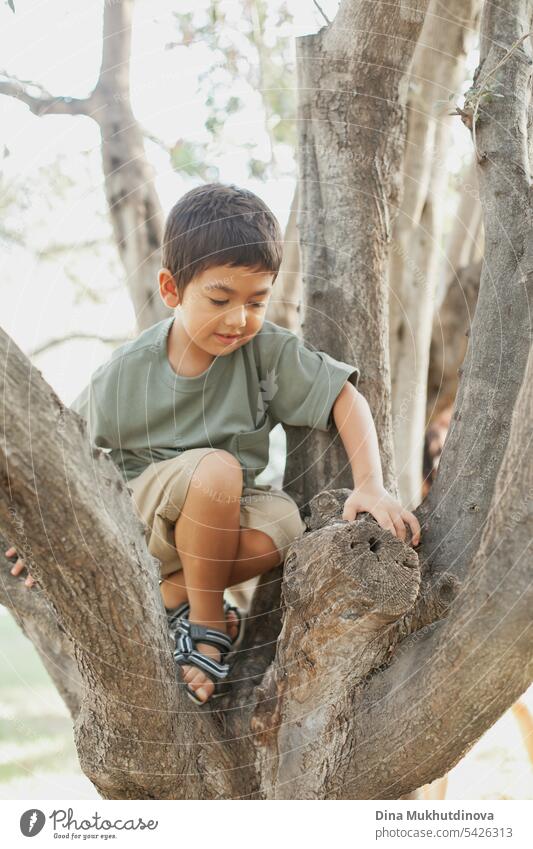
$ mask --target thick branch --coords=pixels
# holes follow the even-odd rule
[[[478,260],[472,264],[456,270],[447,288],[444,300],[436,312],[433,322],[430,356],[430,368],[428,372],[428,413],[432,421],[455,400],[460,377],[464,370],[463,364],[479,291],[482,262]]]
[[[105,453],[90,446],[84,421],[64,406],[7,335],[0,330],[0,356],[3,378],[0,390],[0,533],[16,547],[42,591],[32,599],[38,616],[46,605],[53,612],[58,628],[71,639],[82,688],[74,731],[81,767],[103,796],[110,798],[231,798],[234,794],[233,745],[218,746],[218,733],[209,717],[190,710],[185,694],[177,692],[173,659],[158,585],[156,564],[147,552],[142,525],[133,514],[131,499],[116,467]],[[24,595],[10,604],[24,603],[25,632],[40,628]],[[210,771],[198,772],[198,764],[209,759]]]
[[[345,716],[345,705],[352,702],[360,681],[387,659],[398,636],[398,624],[404,614],[411,609],[418,593],[420,574],[416,552],[379,527],[373,518],[363,514],[353,523],[340,520],[346,490],[320,492],[311,502],[310,532],[291,546],[285,562],[283,592],[285,612],[275,660],[262,682],[251,726],[259,756],[263,794],[270,798],[330,798],[337,774],[353,741],[353,715]]]
[[[376,424],[386,487],[395,492],[390,393],[387,314],[388,293],[385,265],[393,215],[399,199],[401,161],[405,139],[405,107],[409,69],[428,2],[375,4],[344,1],[333,23],[316,34],[298,39],[299,111],[299,221],[304,299],[302,321],[302,334],[311,345],[361,368],[360,389],[368,400]],[[353,485],[349,462],[333,425],[333,432],[325,433],[287,429],[288,457],[284,485],[303,509],[321,488],[335,489]]]
[[[105,3],[102,42],[102,59],[96,89],[100,91],[104,89],[111,93],[119,93],[126,96],[129,103],[129,87],[132,19],[134,0],[114,0],[114,2]]]
[[[487,518],[495,481],[509,437],[510,419],[524,377],[530,342],[530,309],[533,298],[533,219],[527,121],[531,121],[531,41],[527,38],[499,67],[493,79],[501,84],[502,96],[483,101],[479,111],[477,135],[478,145],[484,156],[477,166],[485,233],[485,254],[478,299],[455,405],[452,424],[445,443],[436,480],[421,510],[422,519],[428,520],[423,533],[423,551],[429,554],[433,576],[449,568],[461,581],[480,542],[481,531]],[[521,36],[533,27],[533,3],[529,0],[518,3],[509,1],[503,4],[485,4],[482,25],[482,54],[476,80],[487,75]]]
[[[398,470],[398,481],[402,502],[413,507],[421,502],[422,466],[426,405],[426,391],[432,319],[439,274],[442,235],[445,219],[445,204],[441,201],[447,190],[448,171],[445,165],[452,125],[448,97],[458,94],[466,76],[466,60],[475,38],[481,0],[448,0],[445,7],[440,0],[431,0],[413,60],[410,76],[407,109],[407,136],[402,170],[403,192],[402,202],[394,224],[388,271],[389,295],[390,348],[395,459]]]
[[[533,679],[533,588],[530,571],[533,518],[533,466],[523,460],[530,449],[533,433],[533,348],[513,415],[509,442],[497,478],[486,527],[465,586],[447,619],[411,636],[396,649],[391,666],[371,682],[359,702],[350,768],[337,775],[349,798],[396,798],[448,772],[483,734],[525,691]]]

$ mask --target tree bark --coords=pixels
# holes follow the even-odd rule
[[[482,264],[480,260],[455,272],[448,285],[445,297],[433,320],[432,336],[430,348],[430,365],[427,379],[428,425],[455,401],[464,359],[478,297]]]
[[[39,96],[31,93],[35,85],[28,86],[15,79],[0,80],[0,94],[15,97],[28,105],[33,113],[39,116],[56,114],[83,115],[93,118],[99,125],[101,133],[101,148],[105,191],[115,240],[125,272],[127,285],[134,308],[139,332],[168,316],[168,310],[159,297],[157,286],[157,272],[160,266],[160,249],[163,227],[163,216],[158,196],[155,189],[153,170],[146,157],[142,132],[132,112],[129,87],[129,72],[133,0],[116,0],[104,4],[102,60],[98,80],[93,92],[85,99],[53,96],[41,89]]]
[[[3,411],[0,456],[0,531],[16,548],[41,588],[39,596],[21,588],[21,580],[10,576],[4,564],[2,602],[7,598],[28,636],[38,633],[37,647],[50,671],[55,657],[63,657],[52,673],[74,719],[74,737],[82,769],[104,798],[204,798],[232,796],[231,743],[219,748],[211,728],[185,706],[190,704],[182,692],[177,692],[170,641],[159,591],[157,562],[147,553],[143,526],[134,514],[125,484],[107,453],[90,445],[85,421],[63,405],[15,344],[0,330],[0,359],[5,370],[0,399]],[[214,773],[198,767],[208,749]],[[169,777],[191,774],[191,780],[173,782]],[[66,681],[74,663],[78,673]],[[190,740],[201,740],[196,752]]]
[[[449,95],[457,95],[466,75],[466,60],[475,38],[482,0],[451,0],[444,8],[440,0],[432,0],[415,53],[410,78],[407,112],[407,139],[403,166],[404,184],[403,199],[394,225],[389,264],[390,306],[390,355],[392,367],[392,409],[395,458],[401,502],[413,509],[421,502],[422,468],[426,405],[426,391],[432,319],[437,291],[439,267],[442,263],[441,246],[445,207],[442,201],[448,179],[446,156],[450,144],[451,124]]]
[[[533,353],[530,348],[527,368],[512,418],[509,440],[498,474],[481,543],[468,572],[463,590],[446,619],[419,630],[395,650],[390,666],[380,675],[374,677],[356,708],[359,732],[355,731],[356,744],[351,754],[353,769],[337,776],[357,798],[394,798],[447,773],[465,755],[482,734],[519,698],[533,680],[533,591],[530,572],[530,549],[533,523],[533,465],[523,460],[533,435]],[[385,751],[376,745],[375,740],[385,743]],[[388,775],[386,797],[381,794]],[[365,763],[364,777],[359,769]]]
[[[396,488],[393,459],[388,342],[388,295],[384,272],[393,214],[400,201],[400,172],[406,129],[405,109],[410,65],[423,23],[427,0],[407,4],[397,1],[386,5],[354,2],[343,2],[333,23],[316,34],[298,39],[299,113],[300,141],[299,145],[300,229],[304,296],[302,330],[307,341],[318,349],[361,367],[360,389],[367,399],[376,422],[386,486],[394,492]],[[351,470],[333,424],[334,435],[287,427],[287,462],[284,486],[303,509],[320,488],[352,487]]]
[[[3,562],[4,591],[29,635],[38,630],[42,654],[56,641],[50,656],[65,655],[64,664],[75,663],[78,673],[62,691],[75,719],[74,734],[82,768],[104,798],[400,798],[446,773],[527,687],[533,675],[531,643],[532,593],[525,554],[531,536],[532,466],[522,461],[531,440],[533,357],[522,368],[513,405],[498,410],[509,435],[494,477],[481,476],[486,509],[476,550],[469,561],[442,560],[451,523],[464,535],[466,509],[463,490],[442,508],[447,522],[428,514],[418,554],[363,513],[352,523],[340,519],[348,489],[323,489],[311,499],[307,519],[308,531],[289,548],[283,572],[263,577],[253,602],[250,628],[232,673],[233,689],[210,710],[194,709],[176,683],[155,563],[147,554],[142,527],[134,515],[126,486],[106,453],[90,447],[84,422],[62,404],[8,337],[0,331],[0,359],[5,377],[0,386],[0,531],[23,556],[42,590],[26,595]],[[483,148],[492,139],[491,159],[515,182],[516,198],[491,183],[484,191],[497,191],[497,204],[485,211],[488,223],[486,266],[506,258],[507,247],[493,237],[496,205],[524,216],[515,221],[502,216],[513,238],[525,237],[532,227],[525,206],[528,174],[518,179],[516,135],[528,124],[511,111],[500,115],[492,133],[479,133]],[[531,8],[508,2],[505,12],[486,5],[483,32],[501,57],[511,25],[531,28]],[[526,110],[531,61],[525,61],[529,45],[501,70],[515,69],[521,108]],[[467,373],[461,387],[467,399],[489,380],[490,358]],[[526,311],[511,318],[519,339],[513,352],[504,344],[505,363],[525,347]],[[476,342],[487,347],[494,327],[486,300]],[[344,3],[339,13],[345,39],[352,38],[354,21],[349,12],[360,6]],[[479,419],[474,415],[462,423],[464,441],[480,437]],[[502,265],[501,289],[514,283],[515,266]],[[413,14],[402,5],[388,8],[392,17]],[[501,161],[498,145],[506,143],[513,149]],[[482,281],[476,321],[484,293]],[[460,480],[463,464],[453,470]]]
[[[284,235],[283,257],[280,271],[275,282],[274,295],[270,298],[266,316],[267,319],[298,334],[300,333],[300,309],[301,287],[299,235],[297,221],[299,198],[298,186],[296,186],[289,216]]]
[[[487,519],[496,477],[509,439],[510,416],[523,380],[531,340],[530,307],[533,296],[533,210],[531,202],[532,111],[531,102],[531,39],[519,40],[533,29],[533,1],[507,0],[497,6],[485,4],[482,18],[480,64],[476,72],[472,97],[481,90],[488,75],[491,83],[504,97],[484,97],[479,108],[476,127],[477,144],[480,157],[477,170],[485,233],[485,252],[478,297],[465,359],[462,367],[452,422],[444,447],[436,480],[420,512],[423,521],[430,518],[425,534],[425,544],[435,552],[431,571],[435,576],[449,570],[461,581],[479,545],[481,532]]]
[[[290,548],[283,575],[283,626],[278,638],[280,617],[272,575],[259,590],[251,614],[254,625],[233,672],[233,690],[212,713],[192,710],[175,684],[169,640],[166,636],[155,562],[147,555],[142,526],[134,516],[120,475],[104,452],[90,447],[84,422],[61,404],[17,348],[1,333],[0,353],[7,377],[2,389],[17,414],[2,420],[5,427],[0,443],[0,527],[24,556],[42,591],[32,594],[4,570],[4,591],[29,633],[38,632],[42,654],[64,657],[56,681],[75,664],[78,672],[68,682],[75,737],[82,768],[104,798],[399,798],[447,771],[529,684],[533,670],[531,647],[531,589],[525,553],[531,534],[532,467],[521,460],[531,438],[533,357],[513,417],[509,444],[493,498],[490,520],[463,593],[447,620],[440,621],[445,608],[426,610],[426,625],[408,637],[410,618],[420,600],[421,572],[416,553],[364,515],[351,524],[339,520],[346,491],[323,491],[312,501],[308,532]]]
[[[432,328],[427,383],[426,424],[427,429],[454,402],[458,385],[458,371],[463,361],[479,291],[479,281],[484,250],[484,235],[475,161],[474,159],[458,180],[458,187],[461,194],[452,229],[445,250],[445,262],[441,271]]]

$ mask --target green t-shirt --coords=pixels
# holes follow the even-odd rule
[[[216,357],[205,372],[193,377],[180,376],[173,371],[167,356],[167,338],[174,316],[147,329],[134,340],[116,349],[108,362],[97,369],[86,388],[70,406],[87,420],[90,438],[96,446],[107,449],[126,481],[138,476],[150,464],[170,459],[182,451],[199,447],[212,447],[229,451],[239,460],[243,469],[245,486],[253,486],[255,479],[267,466],[269,457],[269,432],[278,422],[329,431],[333,404],[347,379],[357,387],[359,370],[324,353],[311,350],[292,332],[265,319],[262,329],[250,341],[229,354]]]

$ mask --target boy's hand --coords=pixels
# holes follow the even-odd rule
[[[412,535],[411,546],[419,545],[421,531],[419,523],[415,515],[403,508],[401,504],[394,499],[382,485],[375,483],[368,483],[355,488],[345,501],[342,519],[353,522],[358,512],[368,512],[376,519],[380,526],[390,531],[405,542],[406,536],[406,522],[411,529]]]
[[[26,568],[23,560],[19,558],[11,569],[10,571],[12,575],[17,576]],[[32,576],[28,574],[24,582],[25,586],[30,588],[36,583]],[[15,556],[17,553],[15,547],[11,547],[5,551],[5,556],[8,558]]]

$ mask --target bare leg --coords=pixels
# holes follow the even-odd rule
[[[237,556],[232,567],[228,580],[228,587],[235,586],[275,568],[280,563],[281,557],[272,539],[265,533],[256,529],[241,528]],[[168,575],[160,585],[160,589],[165,607],[169,609],[176,607],[188,599],[187,589],[184,574],[179,570]],[[234,636],[230,631],[230,636]]]
[[[181,514],[176,523],[175,534],[176,547],[183,567],[183,574],[190,607],[189,621],[226,632],[226,624],[223,609],[223,597],[237,552],[240,532],[240,499],[243,484],[242,471],[237,460],[228,452],[218,451],[206,455],[197,465]],[[183,666],[182,671],[184,680],[203,702],[210,697],[215,686],[203,671],[191,666]],[[219,650],[207,644],[198,643],[197,650],[217,660],[221,659]]]

